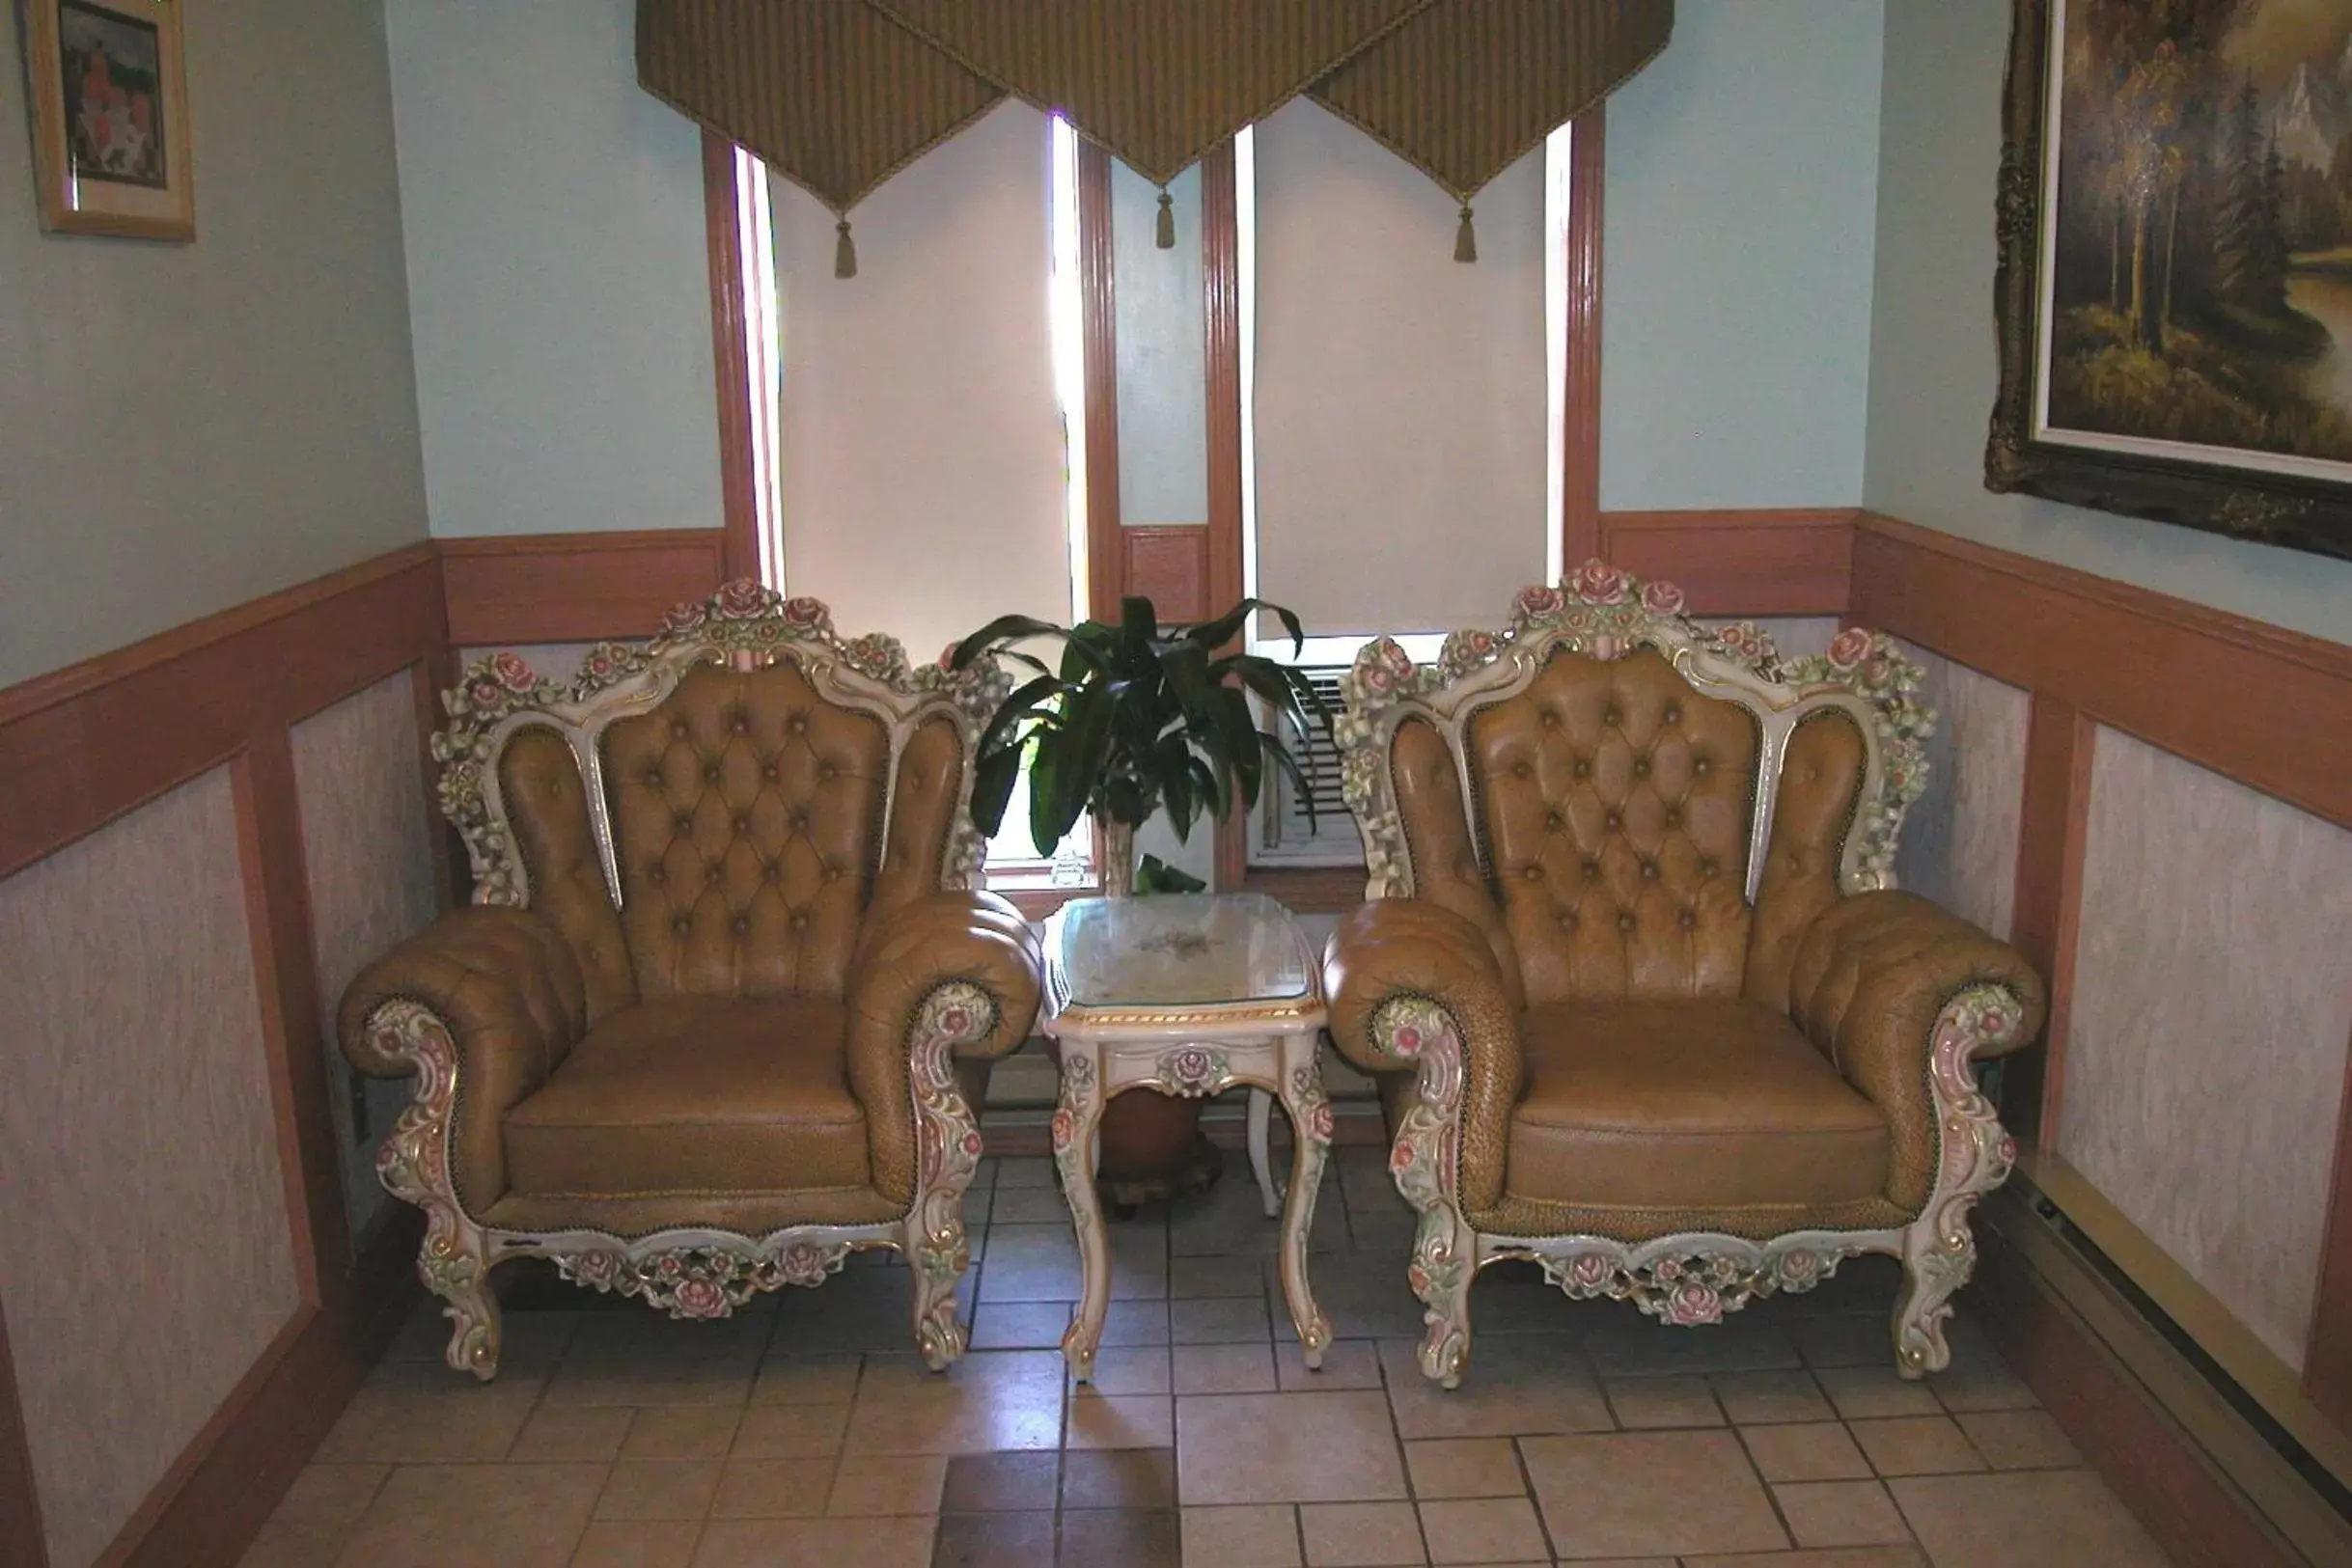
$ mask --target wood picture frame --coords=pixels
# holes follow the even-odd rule
[[[181,30],[181,0],[21,0],[41,222],[48,232],[189,241],[195,238],[192,147]]]
[[[2306,43],[2308,63],[2262,24],[2270,0],[2231,7],[2152,8],[2117,0],[2014,0],[1996,211],[1999,388],[1985,456],[1986,486],[2340,558],[2352,558],[2352,185],[2335,182],[2327,161],[2337,145],[2352,181],[2352,63],[2340,51],[2352,32],[2352,0],[2326,0],[2343,14],[2335,57]],[[2316,91],[2345,112],[2307,128],[2296,95]]]

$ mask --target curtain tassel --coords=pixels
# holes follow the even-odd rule
[[[837,239],[834,272],[836,279],[853,279],[857,274],[857,258],[849,221],[845,217],[837,221]]]
[[[1155,236],[1156,248],[1171,249],[1175,247],[1175,229],[1172,197],[1164,185],[1159,191]]]
[[[1466,202],[1460,208],[1458,225],[1453,260],[1459,263],[1472,263],[1478,260],[1472,206]]]

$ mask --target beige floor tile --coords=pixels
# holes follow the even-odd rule
[[[706,1513],[720,1477],[721,1464],[713,1459],[683,1461],[623,1461],[614,1464],[596,1503],[595,1518],[615,1520],[699,1519]]]
[[[540,1385],[533,1379],[479,1385],[457,1373],[447,1376],[473,1387],[454,1387],[438,1393],[395,1393],[365,1389],[356,1394],[314,1455],[315,1462],[421,1464],[504,1460],[540,1396]]]
[[[979,1350],[1030,1349],[1058,1349],[1071,1318],[1072,1303],[1065,1301],[1045,1302],[984,1302],[974,1314],[970,1327],[970,1347]]]
[[[1432,1564],[1488,1564],[1538,1560],[1548,1556],[1548,1546],[1531,1501],[1524,1498],[1467,1500],[1426,1500],[1419,1505],[1425,1538]]]
[[[833,1484],[825,1511],[832,1516],[930,1515],[939,1512],[940,1499],[949,1459],[944,1455],[867,1456],[842,1463]]]
[[[698,1520],[592,1523],[570,1560],[570,1568],[687,1568],[703,1527]]]
[[[1605,1380],[1603,1390],[1619,1425],[1628,1429],[1721,1426],[1726,1420],[1703,1376],[1677,1376]]]
[[[1425,1499],[1525,1497],[1526,1486],[1511,1441],[1506,1438],[1407,1441],[1404,1447],[1415,1497]]]
[[[1198,1344],[1179,1341],[1173,1349],[1174,1391],[1178,1394],[1204,1394],[1273,1391],[1278,1388],[1272,1347],[1264,1342]]]
[[[280,1523],[335,1525],[347,1524],[363,1515],[392,1469],[384,1464],[311,1465],[300,1472],[270,1517]]]
[[[1199,1344],[1262,1342],[1269,1340],[1272,1329],[1264,1297],[1252,1298],[1214,1298],[1176,1300],[1170,1304],[1171,1342],[1177,1344]]]
[[[1526,1438],[1519,1444],[1550,1535],[1563,1557],[1766,1551],[1785,1547],[1788,1541],[1736,1438],[1724,1430]]]
[[[637,1413],[624,1408],[590,1407],[541,1408],[534,1412],[506,1457],[514,1462],[609,1462],[619,1455]]]
[[[1107,1307],[1100,1345],[1104,1347],[1120,1346],[1163,1345],[1170,1342],[1169,1303],[1163,1299],[1121,1300],[1115,1298]]]
[[[927,1568],[937,1521],[927,1518],[905,1518],[806,1521],[713,1521],[706,1527],[693,1561],[693,1568]]]
[[[728,1406],[660,1407],[637,1412],[620,1453],[623,1460],[715,1459],[725,1457],[731,1450],[743,1411]]]
[[[1176,1438],[1180,1498],[1192,1504],[1373,1500],[1406,1497],[1401,1462],[1386,1401],[1374,1391],[1190,1396],[1176,1400]]]
[[[1889,1486],[1912,1529],[1937,1568],[2164,1568],[2167,1558],[2103,1482],[2089,1470],[2075,1470],[1899,1479]]]
[[[1061,1441],[1064,1367],[1058,1353],[1031,1352],[969,1353],[945,1373],[930,1373],[916,1357],[870,1359],[849,1423],[844,1447],[848,1453],[963,1453],[1056,1447]]]
[[[1681,1560],[1684,1568],[1929,1568],[1927,1560],[1914,1546],[1877,1546],[1853,1548],[1802,1549],[1784,1553],[1687,1556]],[[1615,1568],[1611,1566],[1578,1561],[1571,1568]]]
[[[1069,1449],[1166,1448],[1174,1443],[1172,1400],[1164,1395],[1097,1395],[1073,1398],[1069,1403],[1064,1445]]]
[[[1076,1301],[1083,1292],[1075,1237],[1066,1219],[1060,1223],[990,1226],[978,1292],[980,1303],[1006,1302]]]
[[[1890,1364],[1860,1367],[1829,1368],[1817,1371],[1817,1378],[1840,1417],[1848,1420],[1890,1417],[1935,1416],[1943,1411],[1934,1394],[1924,1382],[1904,1381]]]
[[[1796,1325],[1796,1339],[1806,1364],[1816,1369],[1856,1366],[1891,1369],[1894,1363],[1894,1350],[1888,1317],[1884,1313],[1868,1315],[1842,1314],[1812,1318]]]
[[[1181,1510],[1182,1551],[1185,1561],[1201,1568],[1300,1568],[1302,1561],[1298,1528],[1293,1507],[1287,1504],[1188,1507]]]
[[[751,1407],[742,1413],[728,1452],[734,1457],[763,1459],[824,1457],[839,1451],[844,1441],[851,1406],[845,1403],[837,1405],[794,1404]]]
[[[855,1354],[789,1354],[778,1345],[761,1363],[750,1398],[754,1405],[780,1403],[848,1404],[855,1396],[862,1358]]]
[[[1986,1464],[1951,1417],[1937,1416],[1849,1422],[1850,1430],[1878,1473],[1883,1476],[1951,1473],[1981,1470]]]
[[[1400,1340],[1382,1340],[1381,1356],[1399,1434],[1408,1439],[1606,1431],[1615,1429],[1604,1397],[1572,1345],[1559,1338],[1495,1335],[1478,1342],[1461,1387],[1450,1391],[1423,1376],[1417,1362],[1418,1344]]]
[[[1797,1348],[1784,1328],[1762,1316],[1737,1312],[1718,1324],[1685,1328],[1664,1325],[1625,1304],[1610,1304],[1616,1310],[1585,1334],[1584,1350],[1596,1370],[1605,1377],[1743,1371],[1792,1368],[1802,1364]]]
[[[605,1471],[596,1465],[403,1465],[394,1472],[358,1524],[347,1532],[345,1562],[375,1568],[565,1568],[590,1518]]]
[[[1308,1368],[1294,1339],[1275,1346],[1275,1361],[1279,1385],[1283,1390],[1322,1391],[1379,1388],[1383,1386],[1377,1344],[1371,1339],[1339,1339],[1326,1346],[1321,1368]]]
[[[1997,1470],[2047,1469],[2080,1466],[2086,1462],[2054,1419],[2041,1410],[2012,1410],[1964,1414],[1956,1417],[1963,1431],[1990,1466]]]
[[[1231,1297],[1262,1298],[1266,1289],[1265,1267],[1257,1255],[1203,1255],[1174,1257],[1171,1262],[1170,1296],[1178,1299]]]
[[[731,1459],[721,1466],[718,1485],[711,1499],[710,1513],[713,1519],[768,1519],[816,1516],[824,1513],[835,1472],[835,1462],[830,1459]]]
[[[1110,1347],[1098,1350],[1091,1383],[1071,1386],[1073,1396],[1083,1397],[1088,1393],[1107,1395],[1167,1394],[1172,1390],[1171,1349],[1163,1345]]]
[[[1112,1224],[1109,1228],[1112,1256],[1112,1300],[1166,1299],[1169,1295],[1169,1263],[1165,1224],[1140,1222]]]
[[[1817,1548],[1908,1543],[1911,1534],[1883,1486],[1878,1481],[1827,1481],[1785,1484],[1774,1487],[1774,1495],[1792,1535],[1801,1547]]]
[[[997,1162],[994,1186],[999,1192],[1010,1188],[1043,1188],[1055,1193],[1058,1202],[1060,1198],[1059,1189],[1056,1185],[1052,1160],[1047,1157],[1007,1157]]]
[[[1737,1425],[1827,1420],[1835,1418],[1835,1411],[1811,1374],[1803,1370],[1715,1374],[1709,1380],[1716,1397],[1730,1419]]]
[[[1943,1408],[1954,1414],[2035,1409],[2040,1402],[2020,1379],[1987,1351],[1977,1364],[1965,1366],[1957,1363],[1925,1381]]]
[[[238,1561],[238,1568],[335,1568],[349,1541],[349,1529],[345,1526],[272,1520],[264,1523]]]
[[[1048,1185],[1037,1187],[1015,1187],[1003,1189],[995,1194],[989,1218],[992,1224],[1038,1224],[1067,1225],[1071,1223],[1071,1213],[1060,1190]]]
[[[1739,1434],[1757,1470],[1767,1481],[1777,1483],[1868,1478],[1874,1472],[1841,1422],[1827,1421],[1741,1428]]]
[[[1311,1503],[1299,1509],[1308,1568],[1384,1568],[1388,1565],[1420,1565],[1427,1562],[1416,1511],[1411,1503]]]

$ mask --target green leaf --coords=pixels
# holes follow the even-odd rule
[[[1188,628],[1181,634],[1184,639],[1207,649],[1219,647],[1231,641],[1254,612],[1262,611],[1275,615],[1292,639],[1294,656],[1303,649],[1303,628],[1296,615],[1287,608],[1256,597],[1245,597],[1224,616],[1214,620]]]
[[[965,669],[983,652],[1007,644],[1043,638],[1070,639],[1072,632],[1051,622],[1021,615],[1008,615],[994,619],[957,645],[951,661],[955,669]]]
[[[1198,893],[1205,891],[1207,884],[1177,867],[1169,865],[1154,855],[1148,853],[1142,856],[1133,878],[1134,892],[1139,895]]]
[[[1216,721],[1223,752],[1230,757],[1244,807],[1255,807],[1261,784],[1262,770],[1259,738],[1246,693],[1238,687],[1219,686]]]
[[[999,832],[1020,771],[1022,756],[1020,749],[1014,746],[991,755],[982,754],[974,770],[972,813],[975,824],[984,836],[992,838]]]

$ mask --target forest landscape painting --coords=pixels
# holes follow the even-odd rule
[[[2003,398],[1988,456],[1988,483],[2337,554],[2352,554],[2352,0],[2016,0],[2003,190]]]

